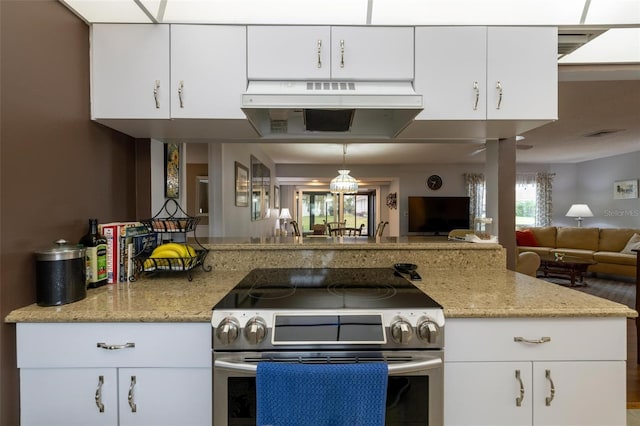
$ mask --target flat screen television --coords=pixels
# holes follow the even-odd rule
[[[408,231],[415,233],[433,234],[435,235],[448,233],[454,229],[470,229],[469,213],[470,199],[468,196],[462,197],[430,197],[408,196]]]

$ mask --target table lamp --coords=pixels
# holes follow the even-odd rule
[[[292,219],[292,217],[288,208],[282,208],[279,217],[281,224],[281,235],[287,236],[287,231],[286,224],[287,220]]]
[[[567,217],[573,217],[577,219],[578,225],[576,226],[581,227],[582,221],[584,217],[593,217],[593,214],[588,205],[584,204],[573,204],[570,208],[566,214]]]

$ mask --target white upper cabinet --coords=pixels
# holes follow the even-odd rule
[[[132,24],[94,24],[91,31],[92,69],[92,118],[107,118],[168,119],[170,115],[169,47],[170,25]]]
[[[557,119],[557,29],[549,27],[489,27],[487,35],[487,118],[507,120],[520,119]]]
[[[516,119],[539,120],[557,119],[557,28],[544,27],[417,27],[416,32],[416,67],[415,90],[424,96],[426,106],[417,119],[430,120],[451,119],[470,120],[512,120]]]
[[[247,30],[248,60],[248,80],[282,80],[329,79],[331,75],[330,51],[331,47],[331,32],[329,26],[249,26]]]
[[[92,27],[92,48],[93,118],[98,119],[239,118],[245,118],[240,109],[241,94],[246,88],[246,29],[242,26],[166,25],[127,24],[97,24]]]
[[[331,79],[344,80],[412,80],[414,71],[413,27],[339,27],[317,26],[249,26],[248,31],[248,80],[327,80]]]
[[[332,27],[331,32],[332,47],[331,51],[332,79],[359,80],[387,80],[410,81],[414,79],[414,27]]]
[[[415,71],[416,75],[414,87],[416,92],[424,96],[424,110],[418,115],[418,119],[477,120],[486,120],[486,100],[487,96],[486,77],[487,27],[418,27],[415,31]]]
[[[246,89],[246,26],[178,25],[171,25],[171,118],[220,118],[241,119],[246,118],[241,110],[241,95]]]

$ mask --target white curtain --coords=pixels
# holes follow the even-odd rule
[[[486,187],[484,174],[480,173],[465,173],[464,176],[467,194],[470,198],[470,226],[473,226],[475,217],[485,217],[485,189]]]
[[[536,226],[548,226],[552,225],[552,214],[553,210],[552,197],[552,184],[555,173],[537,173],[536,176]]]

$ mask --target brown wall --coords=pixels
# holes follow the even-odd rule
[[[86,231],[88,217],[97,217],[101,221],[136,220],[136,178],[148,179],[148,172],[135,170],[136,158],[148,158],[149,141],[133,139],[90,121],[89,46],[89,30],[86,24],[55,0],[0,1],[1,107],[0,136],[0,316],[2,320],[12,310],[35,302],[35,277],[33,252],[52,244],[55,239],[64,238],[75,243]],[[14,426],[19,424],[19,386],[15,355],[15,325],[0,322],[0,426]],[[138,193],[147,192],[147,201],[138,202],[138,208],[149,204],[146,181]]]

